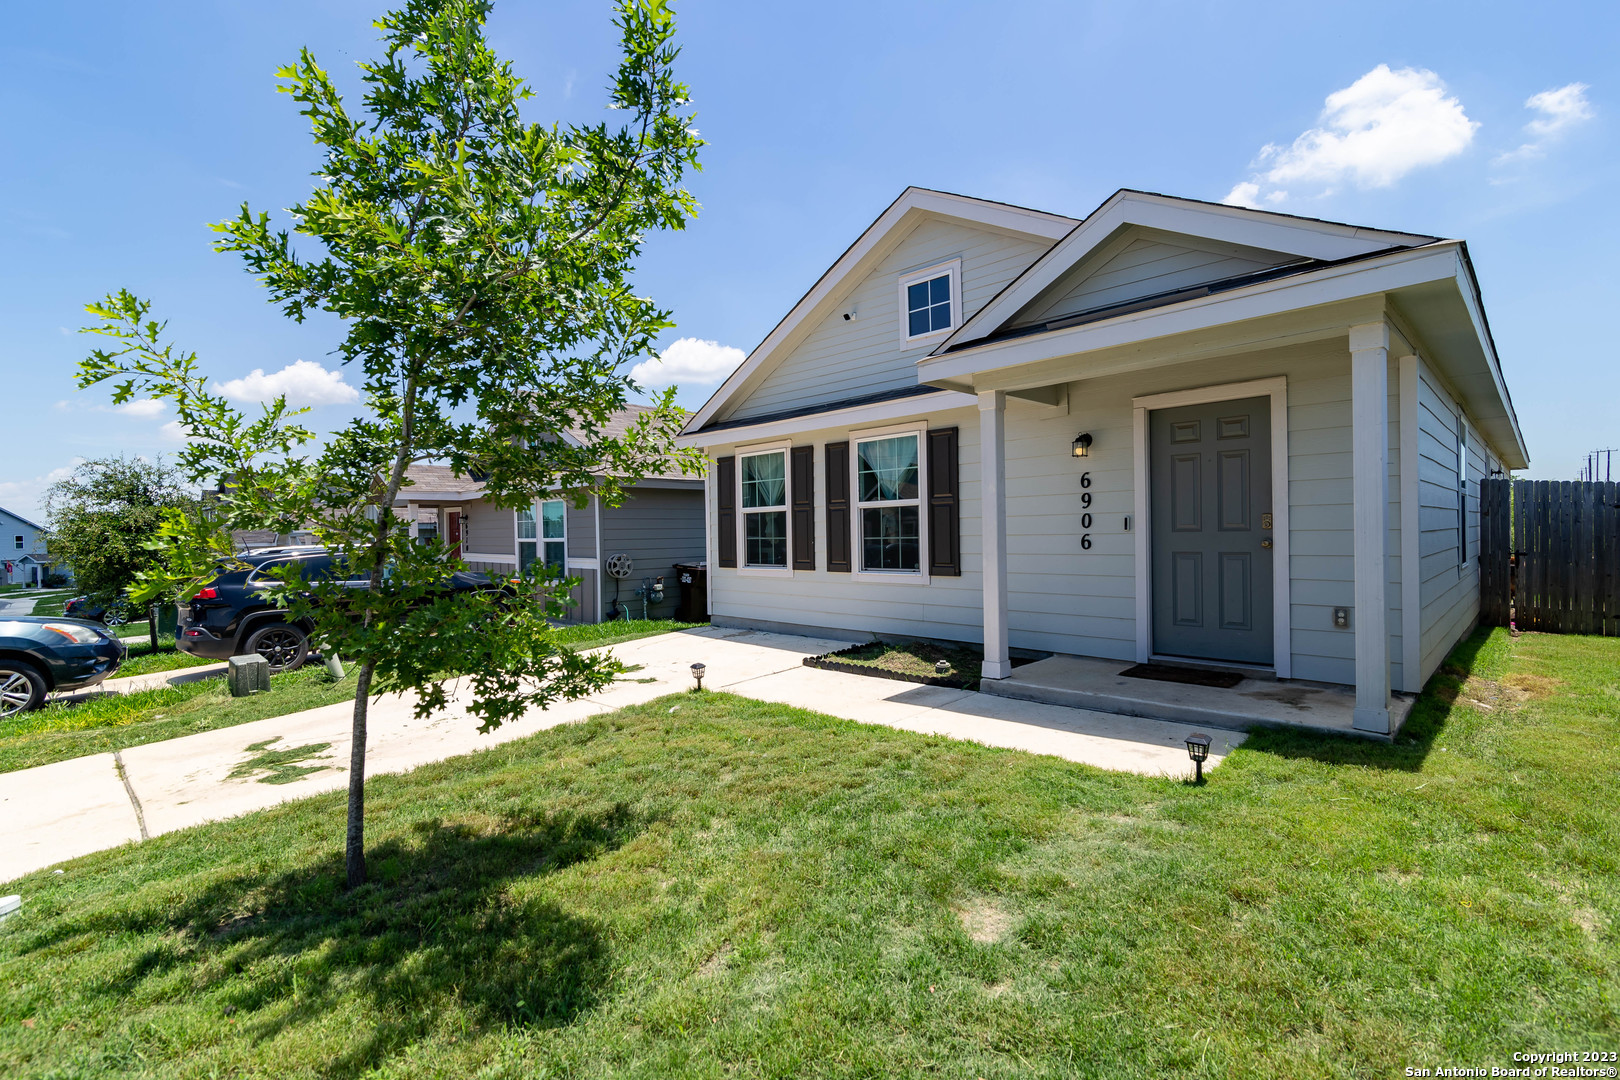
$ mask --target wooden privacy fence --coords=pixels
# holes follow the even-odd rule
[[[1481,621],[1487,625],[1508,625],[1510,620],[1521,630],[1620,636],[1620,484],[1612,482],[1517,481],[1488,479],[1481,481],[1480,498]]]

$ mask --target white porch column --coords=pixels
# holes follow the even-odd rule
[[[984,656],[982,677],[1001,680],[1010,674],[1007,591],[1005,467],[1005,392],[985,391],[978,394],[980,417],[981,491]]]
[[[407,502],[406,507],[410,539],[414,542],[419,538],[419,530],[418,511],[417,504],[413,502]]]
[[[1352,382],[1354,629],[1356,698],[1353,721],[1355,729],[1384,734],[1389,732],[1390,659],[1387,629],[1386,550],[1388,539],[1388,326],[1383,320],[1349,328]]]

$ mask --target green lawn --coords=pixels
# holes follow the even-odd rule
[[[39,599],[31,610],[31,614],[37,616],[62,616],[65,603],[72,596],[67,593],[62,593],[52,596],[46,596]]]
[[[0,1073],[10,1076],[542,1077],[546,1076],[1399,1077],[1407,1065],[1509,1065],[1514,1050],[1612,1050],[1620,1045],[1620,808],[1612,754],[1620,743],[1620,641],[1528,635],[1513,642],[1502,631],[1464,646],[1430,689],[1400,745],[1258,732],[1201,785],[1102,772],[1052,759],[854,724],[723,694],[682,694],[398,776],[378,776],[368,788],[370,886],[341,890],[342,792],[92,856],[12,883],[24,910],[0,927]]]
[[[165,634],[159,636],[157,650],[151,648],[149,633],[144,632],[139,636],[127,635],[123,638],[128,652],[115,677],[122,678],[212,664],[218,662],[208,658],[198,657],[176,650],[174,636]]]
[[[311,665],[301,670],[272,677],[272,693],[241,699],[231,698],[223,680],[218,678],[120,695],[107,695],[75,703],[52,703],[43,709],[0,722],[0,773],[258,720],[352,699],[355,679],[329,680],[322,665]],[[595,648],[700,625],[658,620],[561,627],[557,634],[565,647]],[[151,654],[149,642],[129,642],[132,659],[119,669],[120,676],[167,670],[211,662],[173,651],[171,638],[160,638],[160,651]]]

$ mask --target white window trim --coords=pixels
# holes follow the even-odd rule
[[[521,544],[527,542],[536,544],[536,561],[544,561],[544,544],[561,542],[564,547],[564,559],[560,564],[566,571],[568,567],[567,522],[568,503],[566,499],[554,498],[541,498],[534,501],[529,508],[534,517],[535,533],[534,538],[523,538],[519,533],[519,514],[515,510],[513,517],[514,553],[510,558],[514,565],[521,566]],[[545,502],[564,502],[563,527],[563,536],[559,538],[544,538],[544,520],[542,507]]]
[[[944,338],[961,326],[963,321],[961,286],[961,259],[958,257],[903,274],[899,277],[897,288],[900,338],[903,343],[910,344]],[[945,328],[914,336],[909,333],[909,313],[906,293],[909,285],[943,275],[949,276],[951,293],[951,323]]]
[[[848,437],[851,445],[849,489],[852,519],[852,572],[855,577],[895,584],[926,585],[930,583],[927,443],[928,421],[915,422],[850,431]],[[861,442],[908,434],[917,436],[918,449],[919,568],[915,571],[893,570],[868,570],[863,567],[864,545],[861,510],[866,506],[901,505],[893,502],[863,504],[859,499],[859,446]]]
[[[792,577],[793,527],[791,479],[791,440],[779,440],[771,442],[735,447],[736,464],[735,475],[736,490],[734,494],[737,561],[736,573],[743,576]],[[781,509],[785,516],[786,554],[784,566],[748,566],[746,544],[746,514],[742,502],[743,458],[777,452],[782,453],[784,465],[784,503]]]
[[[537,557],[544,560],[545,544],[550,543],[561,543],[563,547],[563,556],[557,565],[566,573],[568,561],[568,516],[569,504],[567,499],[555,498],[538,500],[535,505],[536,515],[536,529]],[[559,502],[563,504],[562,525],[562,537],[548,538],[544,535],[544,522],[543,505],[548,502]]]

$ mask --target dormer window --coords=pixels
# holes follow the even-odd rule
[[[900,280],[900,307],[902,319],[902,338],[908,342],[949,332],[959,324],[960,260],[953,260],[904,275]]]

